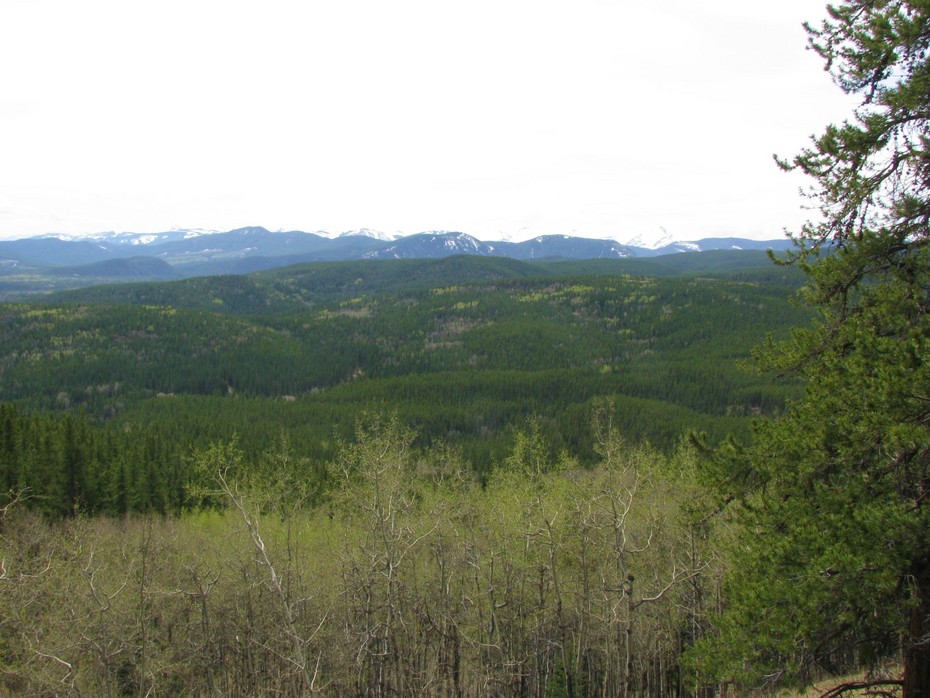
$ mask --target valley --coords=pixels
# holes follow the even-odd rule
[[[796,270],[773,267],[762,252],[729,250],[651,258],[535,262],[479,256],[309,263],[248,274],[91,286],[0,305],[0,480],[5,614],[16,622],[1,622],[0,687],[15,693],[39,694],[61,685],[92,693],[283,694],[369,695],[376,693],[459,695],[493,685],[505,695],[613,695],[634,685],[642,695],[677,695],[696,686],[682,664],[682,649],[706,632],[707,597],[719,594],[724,555],[706,514],[715,506],[700,485],[699,454],[718,443],[749,441],[754,417],[780,415],[802,388],[796,381],[750,370],[753,348],[809,320],[809,312],[791,301],[801,282]]]

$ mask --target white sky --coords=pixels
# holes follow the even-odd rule
[[[805,180],[779,171],[770,156],[794,154],[828,123],[846,118],[850,105],[806,46],[801,22],[822,18],[825,5],[817,0],[706,0],[455,0],[161,0],[147,3],[107,0],[0,0],[0,239],[59,232],[76,234],[105,231],[159,232],[177,227],[225,230],[244,226],[336,232],[363,227],[408,234],[433,229],[459,230],[486,239],[556,233],[620,239],[661,237],[663,227],[678,240],[729,235],[775,239],[807,218],[798,190]]]

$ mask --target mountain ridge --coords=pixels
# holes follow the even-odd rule
[[[528,262],[551,261],[643,259],[679,253],[724,250],[788,250],[793,244],[788,238],[761,241],[739,238],[707,238],[695,241],[669,242],[656,249],[626,245],[613,240],[561,235],[542,235],[521,242],[483,241],[464,232],[433,231],[395,237],[363,228],[336,235],[325,232],[284,231],[272,232],[260,226],[249,226],[224,232],[178,229],[159,234],[103,233],[88,237],[47,235],[0,242],[0,290],[9,295],[40,293],[58,289],[144,278],[179,278],[249,273],[305,263],[402,259],[435,259],[458,255],[508,258]],[[134,259],[133,264],[115,264],[116,260]]]
[[[465,232],[438,230],[405,235],[391,235],[368,229],[349,230],[335,235],[324,231],[272,231],[260,226],[247,226],[223,232],[194,229],[180,229],[154,234],[106,232],[83,236],[72,236],[55,233],[0,242],[0,259],[41,266],[66,266],[131,256],[155,256],[169,263],[183,265],[201,257],[207,258],[260,256],[264,257],[318,254],[328,259],[356,259],[434,257],[450,254],[473,254],[531,259],[549,258],[586,259],[609,257],[645,257],[688,251],[704,251],[714,249],[787,249],[792,243],[788,238],[761,240],[733,237],[705,238],[692,241],[670,241],[666,238],[657,246],[629,244],[606,238],[593,238],[560,234],[542,235],[518,242],[503,240],[482,240]]]

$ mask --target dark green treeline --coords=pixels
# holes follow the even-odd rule
[[[145,433],[103,429],[92,426],[82,417],[73,415],[55,416],[23,413],[14,405],[0,403],[0,489],[22,499],[29,507],[56,518],[81,514],[122,515],[131,512],[178,513],[184,505],[187,478],[186,453],[182,449],[153,432]]]

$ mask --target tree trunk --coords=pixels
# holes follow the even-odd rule
[[[930,698],[930,561],[925,560],[915,565],[914,577],[915,589],[915,602],[910,612],[910,619],[904,654],[904,682],[902,698]]]

